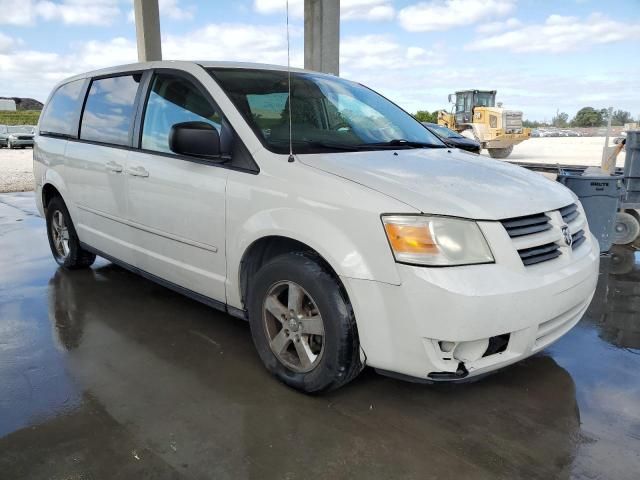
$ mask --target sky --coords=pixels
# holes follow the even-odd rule
[[[527,120],[550,120],[557,110],[573,115],[583,106],[629,110],[635,118],[640,116],[640,0],[341,0],[340,75],[375,89],[409,111],[448,108],[447,94],[463,89],[495,89],[505,107],[523,111]],[[43,102],[54,85],[64,77],[104,67],[133,62],[137,59],[132,0],[0,0],[0,96],[33,97]],[[181,60],[233,60],[286,64],[285,0],[160,0],[163,58]],[[290,0],[291,65],[303,67],[303,0]]]

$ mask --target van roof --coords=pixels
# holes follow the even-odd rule
[[[79,79],[138,70],[145,70],[155,68],[178,68],[185,65],[199,65],[205,68],[232,68],[255,69],[283,71],[287,71],[287,67],[279,65],[257,63],[243,62],[201,61],[191,61],[163,60],[162,61],[142,62],[115,66],[83,73],[63,80],[60,84]],[[296,72],[304,72],[322,74],[319,72],[291,67],[291,71]]]

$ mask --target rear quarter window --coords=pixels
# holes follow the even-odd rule
[[[55,91],[47,105],[40,121],[39,129],[41,133],[48,133],[76,137],[78,128],[78,121],[82,104],[85,80],[81,79],[62,85]]]
[[[80,139],[124,146],[128,145],[131,127],[133,123],[135,101],[141,77],[140,73],[94,80],[91,85],[82,117],[80,133]]]

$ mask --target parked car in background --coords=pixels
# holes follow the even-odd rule
[[[41,115],[34,153],[35,202],[45,222],[53,259],[65,269],[89,268],[97,255],[227,313],[248,321],[256,350],[266,369],[286,384],[307,393],[331,390],[351,381],[367,365],[383,373],[427,381],[459,380],[493,371],[541,351],[576,326],[590,303],[598,277],[599,245],[589,230],[582,204],[569,189],[524,168],[450,148],[413,117],[366,86],[336,76],[285,67],[241,63],[160,61],[105,69],[69,78],[55,87]]]
[[[481,152],[481,144],[476,140],[465,137],[458,133],[444,126],[427,122],[421,122],[425,127],[443,141],[447,146],[464,150],[478,154]]]
[[[0,126],[0,147],[17,148],[33,147],[34,141],[35,130],[34,126],[22,125],[16,126]]]

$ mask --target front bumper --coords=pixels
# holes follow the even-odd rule
[[[15,147],[31,146],[31,148],[34,144],[34,140],[32,139],[12,139],[11,141],[11,145]],[[7,140],[7,144],[8,146],[8,142]]]
[[[511,245],[507,245],[513,252],[494,253],[496,264],[440,268],[429,268],[398,265],[402,285],[349,278],[342,278],[352,303],[357,321],[360,341],[368,365],[378,369],[427,380],[450,379],[475,376],[512,364],[545,348],[569,331],[581,319],[593,296],[598,277],[599,251],[597,241],[589,234],[589,239],[563,259],[525,268]],[[469,345],[509,334],[508,343],[502,351],[471,360],[461,360],[454,348],[462,344]],[[499,245],[499,228],[488,223],[482,227],[486,237],[495,236],[492,246]]]

